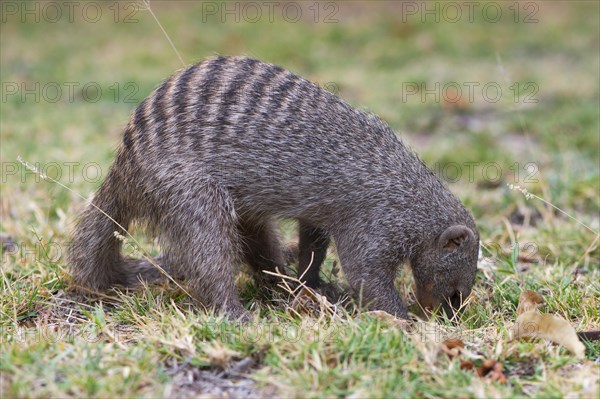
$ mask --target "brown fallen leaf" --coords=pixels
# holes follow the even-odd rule
[[[524,338],[540,338],[549,340],[561,345],[569,350],[579,358],[584,358],[585,347],[579,339],[575,330],[568,321],[555,315],[540,313],[538,309],[543,303],[543,298],[538,294],[532,291],[525,291],[520,295],[517,311],[519,315],[511,331],[511,339]]]
[[[519,297],[519,301],[517,309],[517,314],[520,315],[527,311],[536,310],[544,304],[544,300],[542,296],[536,292],[531,290],[524,290]]]
[[[494,365],[496,361],[495,361],[491,359],[485,359],[481,366],[477,368],[477,373],[480,377],[484,377],[492,370]]]
[[[460,366],[461,370],[470,370],[474,369],[474,364],[472,360],[461,360],[460,362]]]
[[[487,380],[492,381],[496,381],[503,384],[507,383],[507,379],[503,372],[503,366],[500,362],[490,359],[486,359],[483,363],[477,370],[477,374],[481,377]]]
[[[502,363],[496,360],[490,359],[485,359],[480,367],[476,368],[474,362],[469,359],[467,360],[460,360],[460,370],[472,370],[476,372],[479,377],[484,379],[488,382],[496,381],[502,384],[507,384],[507,378],[504,372]]]
[[[460,359],[463,352],[468,356],[469,352],[464,350],[466,346],[462,340],[455,338],[450,338],[443,342],[440,347],[442,352],[444,352],[452,359],[458,358],[460,361],[460,370],[472,370],[476,371],[478,376],[489,382],[496,381],[503,384],[507,383],[507,378],[503,372],[503,365],[498,361],[490,359],[485,359],[480,367],[476,368],[472,359]]]
[[[455,338],[451,338],[444,341],[441,346],[441,350],[447,354],[450,358],[454,358],[459,356],[462,352],[465,346],[463,341],[459,339]]]

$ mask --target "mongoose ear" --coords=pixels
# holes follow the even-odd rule
[[[448,252],[453,252],[462,245],[475,237],[473,231],[469,228],[463,225],[455,225],[446,229],[440,236],[438,241],[441,249]]]

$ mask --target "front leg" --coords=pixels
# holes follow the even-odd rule
[[[263,272],[266,271],[273,273],[284,273],[285,258],[283,245],[280,241],[277,223],[272,218],[265,218],[257,219],[241,219],[239,222],[239,230],[243,243],[243,256],[245,260],[251,268],[257,283],[277,283],[280,279]]]
[[[301,281],[305,283],[308,287],[316,289],[320,286],[320,279],[319,275],[321,266],[326,257],[327,250],[330,240],[329,234],[323,229],[309,225],[302,221],[299,222],[299,254],[298,277]]]
[[[336,238],[337,248],[342,268],[355,297],[361,305],[371,310],[382,310],[401,318],[408,319],[408,313],[399,293],[396,289],[394,282],[398,263],[396,259],[383,251],[374,251],[372,247],[367,251],[363,246],[350,243],[342,238]]]

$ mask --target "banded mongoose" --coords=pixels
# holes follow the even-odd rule
[[[159,85],[137,108],[129,120],[114,162],[92,202],[126,229],[134,219],[143,221],[157,231],[163,253],[159,263],[183,280],[192,296],[202,304],[225,312],[232,318],[249,316],[239,299],[234,284],[234,267],[245,261],[259,277],[284,266],[284,250],[276,229],[276,218],[296,218],[299,222],[299,272],[307,286],[318,287],[320,267],[332,236],[346,278],[354,294],[370,309],[382,310],[407,319],[407,310],[393,283],[399,266],[408,262],[412,268],[419,304],[430,309],[439,305],[450,315],[470,293],[475,278],[480,234],[466,208],[380,118],[352,107],[333,94],[280,67],[249,58],[218,55],[183,69]],[[121,242],[114,233],[124,231],[94,207],[87,207],[74,232],[70,261],[75,282],[100,291],[116,285],[134,285],[140,278],[153,279],[160,274],[149,262],[125,258],[120,253]]]

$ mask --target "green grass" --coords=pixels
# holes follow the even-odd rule
[[[86,297],[74,294],[64,255],[71,227],[84,202],[77,195],[28,173],[15,159],[20,156],[86,197],[103,181],[94,175],[97,166],[104,177],[118,146],[122,130],[133,107],[166,77],[182,66],[149,12],[136,12],[137,23],[114,23],[114,11],[103,5],[103,18],[93,24],[81,19],[81,9],[72,23],[65,17],[55,23],[2,13],[0,68],[3,96],[0,109],[1,161],[0,231],[13,237],[17,246],[3,249],[0,285],[0,389],[2,397],[148,397],[230,393],[235,396],[351,397],[598,397],[600,342],[586,342],[586,360],[576,360],[564,348],[538,341],[507,342],[507,331],[515,320],[518,298],[523,288],[541,292],[547,302],[543,310],[567,318],[578,331],[600,329],[600,254],[596,235],[577,222],[540,201],[510,190],[506,184],[517,184],[557,206],[596,231],[600,230],[600,188],[598,2],[540,2],[536,24],[513,23],[509,3],[502,3],[505,18],[493,25],[478,16],[473,23],[421,22],[417,15],[403,23],[401,6],[390,2],[339,4],[336,23],[314,23],[304,2],[305,18],[295,23],[286,22],[277,11],[273,23],[264,18],[256,23],[223,23],[211,17],[202,23],[202,4],[189,2],[174,5],[154,4],[153,8],[187,64],[213,54],[244,54],[277,63],[335,91],[351,104],[379,114],[420,154],[428,165],[455,181],[449,185],[472,211],[493,262],[482,265],[468,308],[459,323],[423,324],[420,328],[435,328],[440,337],[460,336],[473,353],[503,362],[509,384],[489,383],[437,352],[426,331],[407,333],[388,320],[340,306],[338,316],[318,315],[296,317],[289,314],[292,299],[280,294],[273,302],[260,294],[244,272],[237,281],[246,306],[255,313],[255,322],[243,327],[194,307],[185,294],[170,284]],[[427,90],[448,83],[497,83],[504,93],[498,102],[488,102],[477,89],[473,101],[455,105],[416,93],[406,97],[406,83],[423,84]],[[411,274],[402,269],[396,283],[411,306],[415,308]],[[64,91],[56,103],[40,92],[46,83],[58,84]],[[98,83],[103,95],[93,103],[82,89],[88,83]],[[524,103],[527,83],[536,84],[535,103]],[[251,360],[240,376],[227,375],[227,369]],[[326,261],[324,274],[329,276],[337,260],[333,251]],[[40,83],[39,100],[20,91]],[[294,239],[293,224],[283,225],[285,239]],[[142,241],[151,254],[160,250],[149,238]],[[79,83],[70,99],[66,82]],[[490,165],[502,173],[490,183]],[[521,89],[515,104],[513,84],[518,82]],[[455,165],[461,167],[460,179],[452,174]],[[220,374],[216,383],[206,373]],[[513,247],[519,242],[520,258]],[[18,94],[8,94],[17,84]]]

